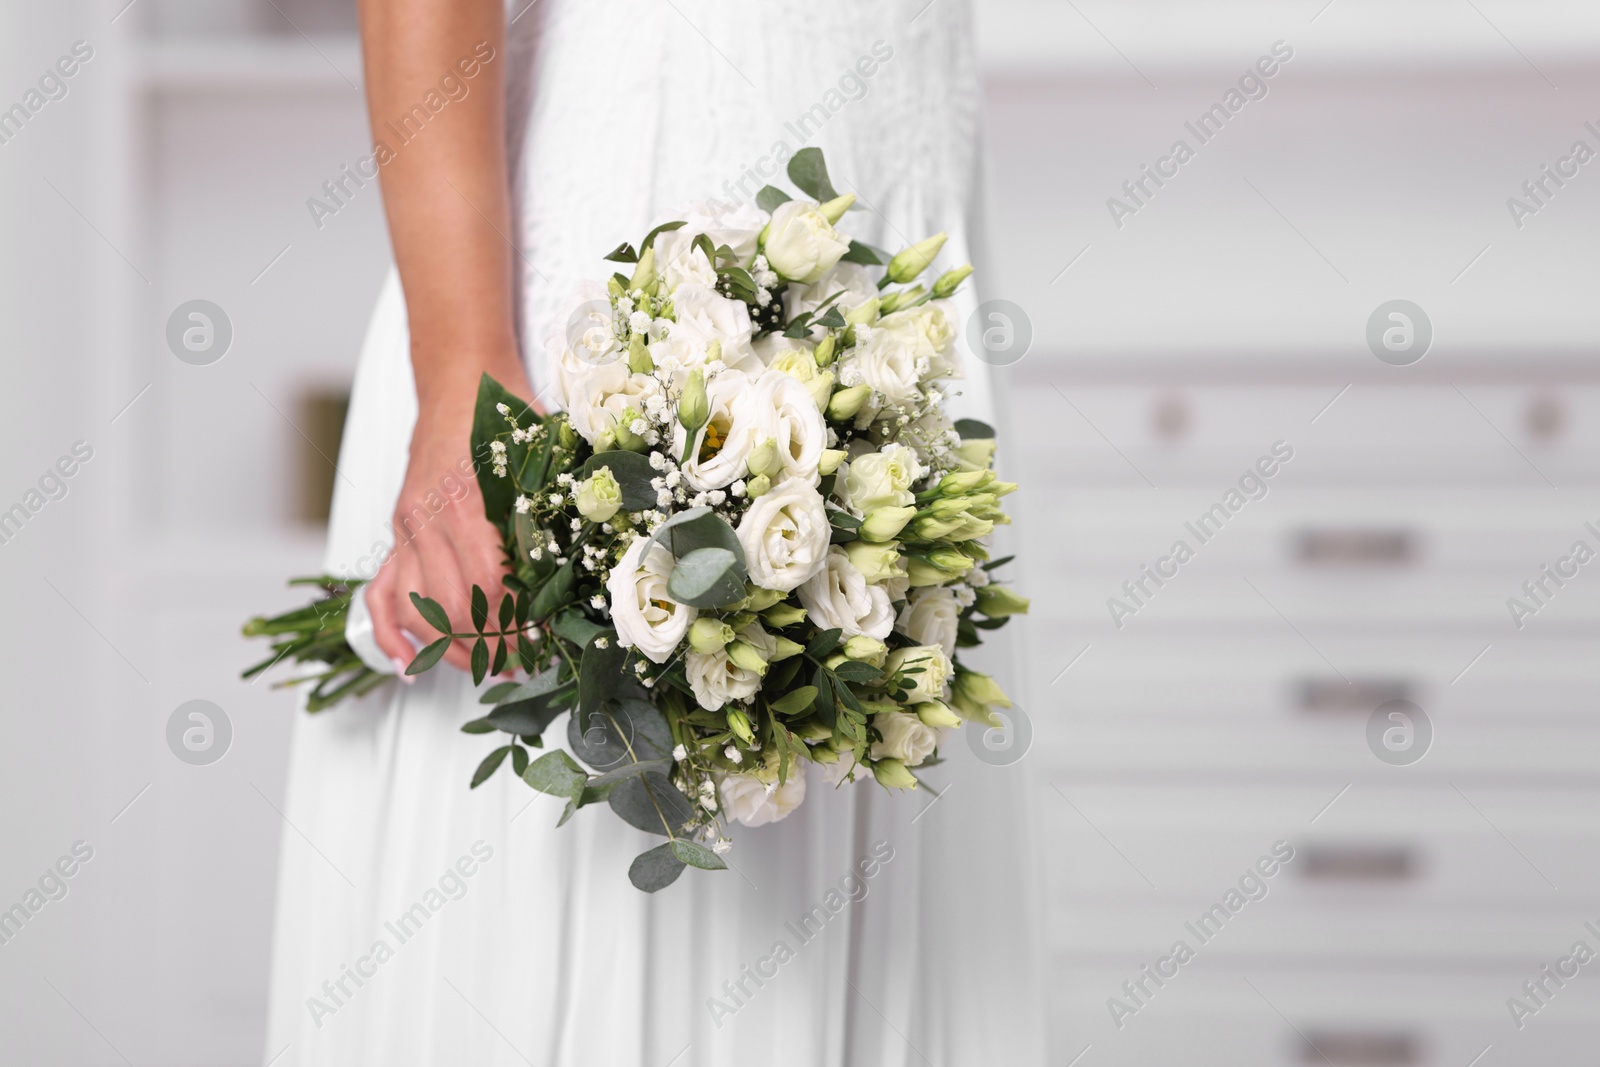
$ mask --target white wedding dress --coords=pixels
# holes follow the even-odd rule
[[[492,740],[458,731],[478,710],[469,677],[443,668],[318,716],[296,716],[281,854],[266,1061],[277,1067],[743,1067],[962,1067],[991,1062],[1030,1067],[1044,1062],[1040,941],[1021,768],[981,764],[958,734],[926,778],[949,793],[890,794],[870,782],[831,790],[814,774],[806,803],[783,823],[736,833],[730,872],[690,872],[654,896],[634,890],[626,874],[634,855],[659,842],[597,808],[556,829],[561,804],[529,789],[505,770],[474,792],[467,783]],[[536,388],[546,383],[541,342],[576,281],[610,273],[600,257],[697,198],[752,197],[762,183],[788,184],[772,152],[821,146],[838,189],[861,196],[842,228],[877,246],[895,249],[943,228],[952,234],[941,267],[973,259],[979,96],[966,0],[812,0],[804,5],[725,0],[542,0],[512,22],[507,53],[519,244],[524,271],[523,335]],[[415,408],[402,295],[393,277],[381,297],[358,366],[326,561],[331,572],[368,573],[401,483]],[[957,409],[982,417],[992,410],[983,366],[971,360]]]

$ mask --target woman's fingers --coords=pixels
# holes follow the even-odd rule
[[[395,591],[393,557],[366,587],[366,604],[373,623],[375,642],[396,666],[397,672],[403,676],[404,669],[412,657],[412,649],[403,632],[393,602]]]

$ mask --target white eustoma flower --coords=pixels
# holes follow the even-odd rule
[[[686,675],[699,705],[708,710],[719,710],[726,704],[753,696],[760,688],[762,677],[760,672],[743,668],[732,662],[725,648],[706,654],[690,651],[685,658]],[[738,630],[738,638],[754,645],[767,659],[776,654],[777,641],[756,623]]]
[[[917,345],[909,342],[904,331],[892,331],[876,328],[871,330],[864,342],[859,342],[840,363],[841,381],[853,384],[864,384],[894,402],[918,397],[921,378],[919,371]]]
[[[761,397],[748,377],[737,371],[726,370],[711,377],[706,386],[709,416],[697,449],[680,468],[683,476],[694,489],[705,491],[725,488],[746,475],[749,454],[759,439],[768,434],[772,420]],[[687,434],[681,424],[674,423],[672,454],[682,456]]]
[[[903,444],[892,443],[875,452],[867,452],[854,457],[845,468],[838,492],[846,505],[859,516],[864,516],[882,507],[907,507],[916,500],[909,488],[926,473],[913,450]]]
[[[791,318],[816,310],[826,300],[842,290],[843,294],[831,306],[839,308],[841,315],[847,315],[881,295],[876,285],[877,279],[867,266],[841,261],[816,282],[808,285],[791,285],[785,294],[785,310]]]
[[[655,663],[664,663],[673,655],[697,613],[694,608],[671,601],[666,587],[674,562],[670,551],[646,537],[637,537],[611,572],[607,582],[612,617],[621,646],[635,648]]]
[[[717,277],[715,268],[702,249],[694,244],[699,232],[687,226],[676,230],[659,234],[654,243],[657,267],[670,293],[685,285],[694,285],[708,288],[716,286]]]
[[[920,645],[939,646],[947,657],[955,654],[961,605],[954,591],[946,587],[923,587],[912,591],[894,627]]]
[[[755,254],[759,235],[768,222],[769,216],[754,205],[713,200],[684,205],[674,216],[685,220],[683,231],[706,234],[714,248],[726,245],[733,251],[741,263],[749,262]]]
[[[890,653],[884,668],[886,674],[892,676],[904,669],[920,668],[919,672],[903,676],[914,686],[903,698],[911,703],[942,699],[949,679],[954,672],[954,666],[937,644],[898,649]]]
[[[825,563],[831,537],[831,530],[820,493],[803,479],[789,478],[781,481],[753,502],[739,523],[737,534],[745,555],[750,579],[758,587],[783,592],[793,590],[815,574]]]
[[[650,342],[649,351],[656,365],[673,373],[676,379],[695,369],[705,368],[709,360],[708,350],[714,341],[720,346],[720,359],[730,367],[760,372],[761,365],[751,346],[753,330],[747,307],[742,301],[729,299],[702,284],[685,284],[672,293],[674,320],[662,336]]]
[[[787,783],[778,786],[775,780],[770,784],[751,774],[725,775],[720,784],[720,792],[724,812],[743,825],[755,827],[778,821],[786,817],[803,802],[806,791],[806,780],[802,768],[796,767],[791,770]]]
[[[821,411],[804,383],[781,370],[768,368],[755,382],[755,405],[760,415],[769,418],[769,424],[758,432],[758,440],[774,439],[787,476],[803,479],[814,485],[821,479],[817,468],[826,444],[828,430]]]
[[[808,621],[822,629],[839,628],[845,638],[861,634],[881,640],[889,636],[894,624],[894,614],[887,592],[880,586],[868,584],[864,576],[851,562],[847,553],[836,544],[829,549],[824,567],[815,575],[799,586],[798,595],[808,614]]]
[[[883,737],[871,745],[869,756],[874,759],[899,759],[907,766],[918,766],[936,751],[939,740],[938,732],[922,723],[918,716],[905,712],[880,712],[873,716],[872,723]]]
[[[792,200],[779,206],[772,216],[767,232],[765,254],[772,269],[788,280],[809,284],[819,281],[837,264],[849,248],[849,240],[835,231],[832,225],[814,203]]]

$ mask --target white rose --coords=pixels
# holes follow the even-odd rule
[[[907,766],[917,766],[934,753],[939,741],[938,733],[926,725],[914,714],[896,711],[879,713],[873,716],[872,722],[883,738],[872,743],[869,754],[872,759],[899,759]]]
[[[913,689],[903,697],[909,703],[943,699],[947,682],[954,670],[950,660],[938,645],[927,645],[899,649],[890,653],[884,668],[886,675],[892,676],[904,669],[921,668],[917,673],[904,675],[905,679],[913,684]]]
[[[768,222],[768,216],[754,205],[712,200],[685,205],[675,216],[685,221],[684,231],[706,234],[714,248],[726,245],[731,248],[741,263],[747,262],[755,255],[759,234]]]
[[[904,608],[899,615],[895,628],[920,645],[939,646],[947,657],[954,655],[961,607],[954,592],[946,587],[924,587],[911,592]]]
[[[849,240],[837,233],[815,204],[803,201],[791,200],[779,206],[772,216],[765,245],[765,253],[772,269],[788,280],[809,284],[817,282],[836,265],[849,248]]]
[[[667,592],[667,581],[674,564],[671,553],[647,537],[636,537],[613,570],[607,582],[611,613],[621,646],[635,648],[655,663],[664,663],[673,655],[697,613],[694,608],[673,602]]]
[[[724,649],[708,654],[691,651],[686,654],[686,674],[698,704],[708,710],[719,710],[726,704],[753,696],[760,688],[763,674],[740,667],[732,662]],[[753,644],[767,659],[776,654],[777,640],[758,625],[750,625],[738,631],[739,638]]]
[[[809,285],[791,285],[785,293],[785,310],[791,318],[807,312],[814,312],[824,301],[843,290],[843,294],[831,306],[838,307],[842,315],[846,315],[880,295],[873,272],[867,267],[856,263],[840,262],[817,282]]]
[[[835,545],[829,549],[824,567],[798,588],[798,596],[808,612],[808,621],[822,629],[840,628],[846,638],[861,634],[881,640],[887,637],[893,628],[894,614],[888,594],[881,586],[869,585],[843,549]]]
[[[769,435],[772,423],[770,408],[747,377],[739,371],[724,371],[710,378],[706,386],[709,416],[698,449],[681,468],[685,478],[694,489],[705,491],[724,488],[746,475],[749,455],[756,442]],[[687,434],[681,424],[674,424],[673,455],[682,456]]]
[[[715,268],[702,249],[694,244],[699,232],[686,227],[659,234],[654,243],[657,267],[669,293],[687,285],[709,288],[716,286],[717,278]]]
[[[709,347],[713,341],[721,346],[721,359],[730,367],[760,372],[761,366],[751,347],[753,329],[745,303],[722,296],[707,286],[686,284],[672,294],[673,320],[664,336],[650,342],[649,351],[656,365],[677,377],[707,365]]]
[[[803,802],[806,790],[806,780],[802,769],[795,766],[785,784],[767,783],[752,775],[725,775],[720,784],[721,801],[724,812],[743,825],[755,827],[778,821],[786,817]]]
[[[907,446],[895,443],[884,446],[881,451],[865,453],[852,459],[843,473],[841,495],[846,505],[859,516],[864,516],[882,507],[905,507],[914,503],[915,497],[909,488],[926,473],[918,461],[915,452]]]
[[[761,588],[785,592],[792,590],[814,575],[824,565],[831,538],[831,530],[820,493],[804,480],[791,478],[780,482],[754,501],[739,523],[737,534],[745,555],[750,580]]]

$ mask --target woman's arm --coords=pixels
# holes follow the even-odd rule
[[[468,594],[477,583],[495,600],[504,568],[499,537],[485,518],[476,480],[464,473],[478,380],[485,371],[525,398],[531,395],[517,345],[514,323],[514,268],[504,127],[504,18],[501,0],[360,0],[369,117],[375,138],[388,146],[380,177],[393,249],[406,300],[419,412],[411,443],[407,475],[394,513],[395,553],[372,582],[367,597],[379,646],[402,666],[414,655],[402,629],[427,642],[437,636],[408,600],[413,591],[440,601],[454,621],[470,618]],[[463,670],[469,666],[469,646],[459,641],[446,660]],[[402,144],[389,125],[410,138]]]

